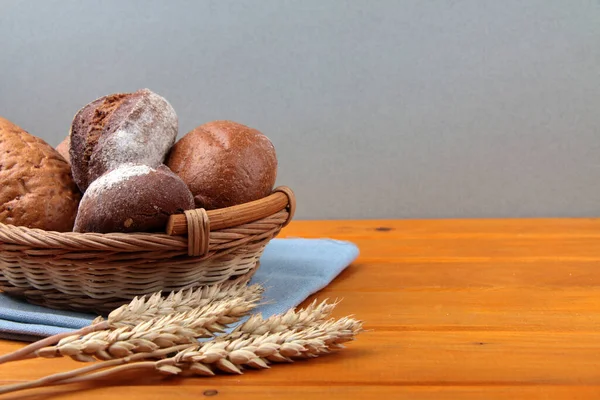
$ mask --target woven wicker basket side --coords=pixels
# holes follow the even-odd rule
[[[258,261],[266,245],[293,216],[293,198],[280,210],[257,220],[210,231],[210,221],[196,221],[201,225],[185,227],[196,232],[194,238],[161,234],[102,234],[58,233],[0,224],[0,289],[8,294],[25,298],[30,302],[54,308],[106,312],[134,297],[158,291],[169,291],[214,284],[229,280],[247,280],[258,268]],[[252,219],[246,214],[227,217],[236,222]]]

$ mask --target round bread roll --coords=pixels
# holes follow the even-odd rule
[[[9,121],[0,117],[0,223],[37,228],[49,231],[72,231],[78,205],[81,195],[71,175],[70,166],[58,152],[41,139],[33,136]]]
[[[59,154],[64,157],[66,161],[70,163],[70,157],[69,153],[70,145],[70,136],[67,136],[62,142],[57,145],[56,149]]]
[[[266,136],[257,130],[232,121],[215,121],[200,126],[189,132],[173,146],[166,162],[168,167],[182,178],[192,192],[197,208],[214,209],[227,207],[259,199],[270,194],[275,183],[277,171],[277,160],[274,146]]]
[[[172,106],[162,97],[145,88],[134,93],[114,94],[100,98],[82,108],[75,116],[71,128],[71,136],[70,156],[74,179],[83,192],[97,178],[107,172],[124,164],[131,163],[156,167],[162,164],[166,155],[175,141],[178,131],[178,118]]]
[[[166,167],[162,165],[155,169],[144,165],[125,164],[101,176],[93,182],[83,196],[75,222],[74,232],[97,232],[101,233],[116,232],[149,232],[164,231],[169,215],[182,212],[194,208],[193,196],[183,181]]]

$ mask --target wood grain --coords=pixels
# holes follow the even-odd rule
[[[481,263],[466,261],[442,262],[407,262],[371,263],[359,260],[340,274],[333,288],[338,291],[390,291],[423,288],[457,288],[514,287],[555,288],[600,286],[599,261],[556,261],[550,262],[500,261]]]
[[[450,400],[463,399],[467,400],[488,399],[562,399],[596,399],[600,391],[599,386],[543,385],[473,385],[465,386],[439,385],[417,386],[412,385],[402,386],[371,385],[365,386],[338,386],[334,385],[322,386],[299,386],[294,384],[279,386],[244,386],[207,383],[199,385],[181,387],[179,382],[150,386],[137,386],[99,387],[82,392],[80,386],[71,386],[67,388],[51,388],[38,395],[21,396],[11,395],[3,398],[7,400],[29,400],[64,399],[80,400],[84,394],[86,400],[99,400],[115,398],[126,399],[160,400],[171,399],[208,399],[228,400],[255,399],[278,400],[282,399],[299,400],[345,400],[357,398],[368,400]]]
[[[24,396],[5,396],[9,398],[59,398],[118,399],[213,398],[220,399],[362,399],[597,398],[600,394],[600,219],[524,219],[520,220],[337,221],[295,221],[282,231],[281,237],[329,237],[356,242],[361,252],[360,258],[328,287],[309,299],[339,298],[343,300],[336,311],[337,316],[352,314],[364,320],[369,331],[363,334],[344,351],[320,359],[288,365],[278,365],[267,371],[250,371],[242,376],[222,376],[206,379],[177,379],[159,382],[148,376],[132,385],[126,378],[115,387],[75,386],[30,391]],[[0,365],[0,378],[4,383],[35,378],[81,365],[72,361],[62,360],[27,360],[13,366]],[[23,345],[15,342],[0,341],[0,352],[6,352]]]

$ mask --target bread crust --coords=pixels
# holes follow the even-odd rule
[[[276,181],[277,169],[277,160],[274,147],[270,140],[258,130],[232,121],[214,121],[198,127],[189,132],[174,145],[166,161],[167,166],[187,184],[194,196],[196,208],[214,209],[232,206],[263,198],[270,194]]]
[[[72,177],[69,164],[59,153],[43,140],[31,135],[21,128],[0,116],[0,222],[8,224],[61,232],[72,230],[81,194]]]
[[[122,93],[105,96],[90,103],[81,109],[74,117],[70,132],[71,139],[70,156],[74,179],[83,192],[98,177],[126,163],[143,164],[155,168],[163,163],[166,155],[176,139],[178,131],[178,118],[172,106],[163,98],[147,89],[143,89],[132,93]]]
[[[57,145],[56,150],[69,164],[70,162],[70,156],[69,152],[70,146],[70,136],[67,136],[62,142]]]
[[[75,223],[74,232],[97,232],[101,233],[116,232],[153,232],[164,231],[170,215],[194,208],[194,201],[191,193],[183,181],[176,175],[163,165],[155,169],[144,165],[135,165],[127,164],[115,169],[101,176],[90,185],[82,198]]]

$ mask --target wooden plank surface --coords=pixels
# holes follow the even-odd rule
[[[343,299],[336,311],[337,316],[352,314],[365,321],[366,332],[346,350],[330,356],[291,365],[278,365],[267,371],[250,371],[245,375],[160,381],[147,377],[133,384],[125,379],[113,387],[91,386],[72,386],[31,391],[24,395],[11,395],[4,398],[58,398],[119,399],[211,398],[222,399],[365,399],[598,398],[600,394],[600,219],[524,219],[516,220],[344,221],[295,221],[281,233],[281,237],[329,237],[356,242],[361,252],[360,258],[315,298]],[[27,360],[11,366],[0,366],[0,382],[5,383],[30,379],[82,365],[68,360]],[[16,342],[0,341],[0,352],[5,353],[23,345]]]

